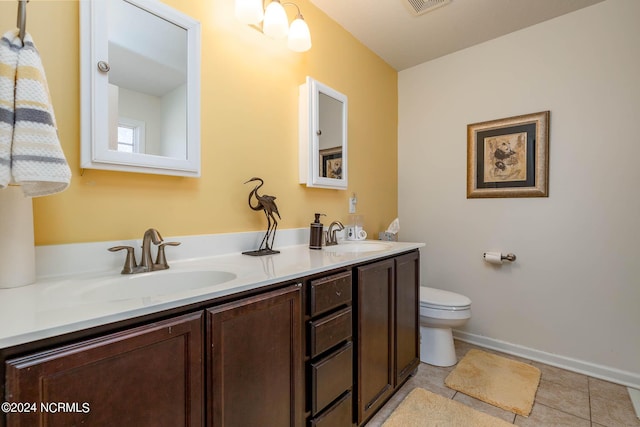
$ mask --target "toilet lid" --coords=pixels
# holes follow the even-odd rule
[[[446,308],[450,310],[460,310],[469,308],[471,304],[471,300],[467,297],[456,293],[434,288],[424,287],[420,287],[420,304],[422,307],[435,308]]]

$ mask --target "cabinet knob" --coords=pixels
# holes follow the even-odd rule
[[[105,61],[99,61],[97,64],[98,70],[105,73],[108,72],[110,69],[110,65]]]

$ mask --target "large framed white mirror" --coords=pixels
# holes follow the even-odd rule
[[[200,22],[156,0],[80,0],[81,73],[81,167],[87,169],[99,169],[196,177],[200,176]]]
[[[348,103],[345,95],[308,76],[305,82],[299,87],[299,182],[311,187],[335,189],[346,189],[348,181],[347,142],[347,119]]]

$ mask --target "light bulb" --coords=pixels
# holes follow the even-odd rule
[[[293,21],[289,30],[288,41],[288,48],[297,52],[305,52],[311,48],[311,38],[308,26],[300,14],[294,21]]]
[[[264,34],[272,38],[281,39],[286,37],[288,33],[288,19],[283,7],[278,0],[273,0],[267,7],[264,15],[263,30]]]

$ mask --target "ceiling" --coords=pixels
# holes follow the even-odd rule
[[[594,4],[604,0],[454,0],[417,17],[408,0],[309,0],[394,68],[399,71],[433,59],[501,36],[512,32]],[[412,0],[413,4],[436,2],[441,0]]]

